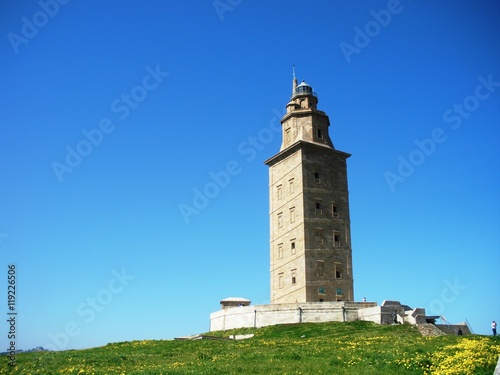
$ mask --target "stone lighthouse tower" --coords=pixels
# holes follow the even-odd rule
[[[329,132],[329,118],[324,112],[317,109],[318,98],[311,86],[304,82],[297,84],[297,79],[293,77],[292,96],[286,107],[286,114],[282,119],[282,144],[279,153],[264,162],[269,166],[270,210],[270,249],[271,303],[346,301],[354,301],[347,172],[346,161],[350,154],[334,149]]]

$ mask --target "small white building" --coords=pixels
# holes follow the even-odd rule
[[[239,297],[229,297],[220,301],[221,309],[223,310],[234,307],[238,307],[249,306],[251,303],[251,301],[247,299]]]

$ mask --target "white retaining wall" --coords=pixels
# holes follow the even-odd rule
[[[265,305],[245,306],[224,309],[210,314],[210,331],[226,330],[235,328],[254,327],[258,328],[271,325],[310,322],[349,321],[354,321],[359,319],[358,314],[359,309],[371,308],[377,305],[373,302],[313,302],[311,303],[269,304]]]

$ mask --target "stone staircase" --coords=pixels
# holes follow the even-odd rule
[[[417,324],[417,326],[422,336],[437,336],[446,335],[446,334],[433,324],[429,323],[419,323],[421,324]]]
[[[465,324],[459,324],[455,325],[449,324],[440,324],[424,323],[416,325],[423,336],[429,336],[452,335],[458,335],[459,330],[461,330],[463,335],[470,335],[471,333],[469,327]]]

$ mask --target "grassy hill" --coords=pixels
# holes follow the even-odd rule
[[[339,322],[274,326],[257,329],[243,329],[209,334],[226,337],[230,334],[256,333],[253,338],[240,341],[199,340],[191,341],[138,341],[109,344],[99,348],[58,352],[41,352],[18,354],[16,367],[8,366],[8,357],[0,357],[0,374],[93,374],[97,375],[112,374],[217,374],[385,374],[437,374],[441,375],[462,374],[493,374],[500,351],[500,339],[486,336],[456,336],[422,337],[416,328],[408,325],[381,326],[367,322],[337,323]]]

